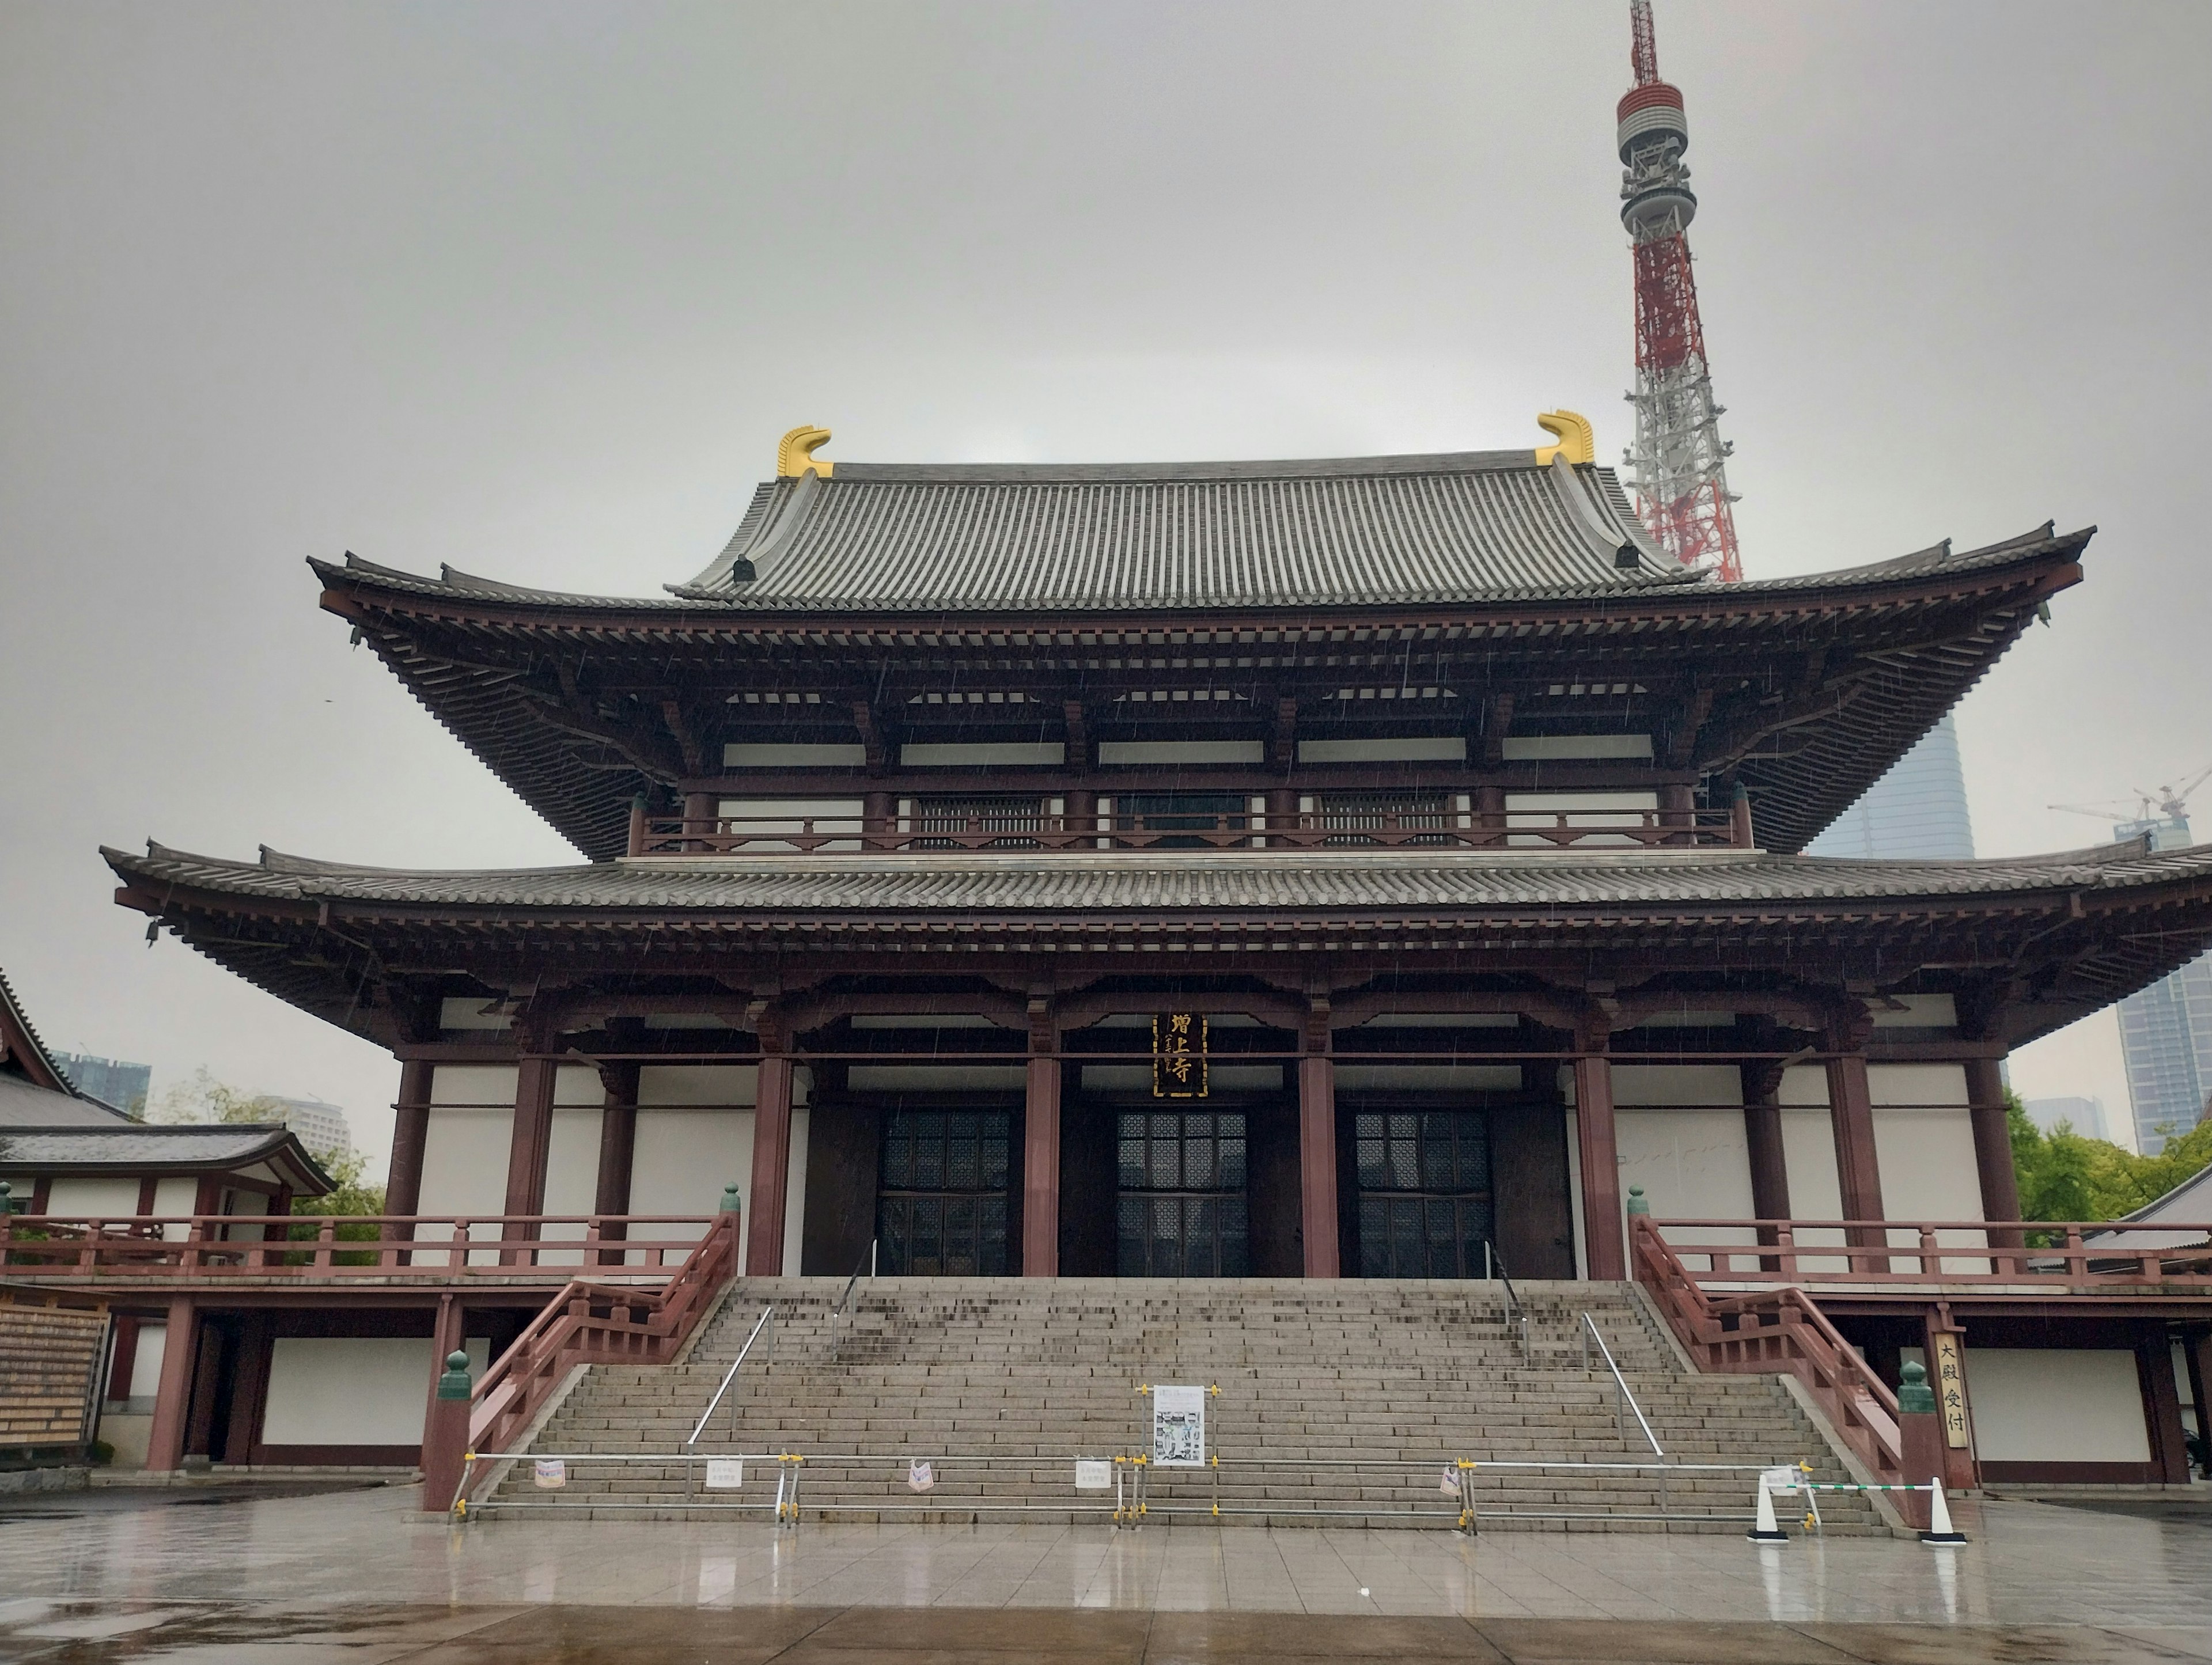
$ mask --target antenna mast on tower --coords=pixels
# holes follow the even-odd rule
[[[1639,513],[1667,552],[1686,565],[1709,565],[1726,581],[1743,575],[1723,466],[1732,447],[1720,438],[1717,419],[1723,410],[1714,399],[1686,231],[1697,207],[1682,155],[1688,143],[1682,94],[1658,77],[1650,0],[1632,0],[1632,63],[1637,83],[1617,106],[1619,155],[1625,166],[1620,216],[1632,240],[1637,333],[1634,447],[1626,455]]]

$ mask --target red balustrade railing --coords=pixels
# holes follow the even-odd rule
[[[588,1266],[606,1277],[650,1280],[675,1274],[728,1217],[721,1214],[663,1215],[281,1216],[253,1215],[103,1218],[0,1214],[0,1269],[42,1282],[98,1280],[362,1279],[436,1282],[571,1275]]]
[[[630,856],[796,852],[1096,851],[1104,849],[1236,848],[1299,849],[1568,848],[1580,845],[1668,848],[1748,848],[1752,839],[1747,815],[1729,811],[1480,811],[1470,810],[1373,811],[1349,809],[1280,815],[1152,813],[1127,816],[999,813],[942,817],[924,811],[897,817],[827,817],[815,818],[632,817]]]
[[[1647,1216],[1630,1218],[1632,1268],[1638,1281],[1650,1290],[1667,1322],[1701,1369],[1740,1373],[1791,1375],[1805,1386],[1839,1437],[1881,1484],[1895,1484],[1904,1480],[1896,1397],[1802,1290],[1792,1285],[1717,1299],[1704,1290]]]
[[[1672,1219],[1659,1221],[1639,1216],[1639,1225],[1657,1237],[1692,1276],[1711,1283],[2026,1285],[2089,1291],[2120,1288],[2139,1293],[2144,1285],[2212,1292],[2212,1224],[2164,1221],[2138,1225],[2124,1222],[1905,1221]]]
[[[653,1288],[617,1286],[581,1279],[572,1281],[539,1314],[475,1385],[470,1419],[470,1452],[505,1452],[525,1436],[541,1409],[575,1367],[594,1364],[656,1364],[672,1362],[738,1270],[740,1217],[734,1211],[719,1215],[665,1283]],[[465,1467],[456,1498],[465,1498],[492,1466],[480,1459]]]

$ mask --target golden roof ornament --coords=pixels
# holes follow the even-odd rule
[[[1553,435],[1559,443],[1535,448],[1534,454],[1535,464],[1547,466],[1562,453],[1570,465],[1590,465],[1595,463],[1594,430],[1589,420],[1578,413],[1560,410],[1537,415],[1536,425]]]
[[[802,424],[787,432],[778,444],[776,471],[778,477],[796,478],[811,472],[824,479],[832,477],[834,462],[812,454],[831,438],[830,429]]]

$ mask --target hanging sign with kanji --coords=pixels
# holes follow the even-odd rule
[[[1961,1358],[1957,1335],[1948,1332],[1937,1332],[1935,1336],[1935,1388],[1948,1447],[1962,1449],[1970,1444],[1970,1437]]]
[[[1157,1098],[1178,1099],[1206,1098],[1208,1095],[1206,1053],[1208,1021],[1203,1013],[1175,1012],[1155,1014],[1153,1020],[1154,1056],[1153,1096]]]

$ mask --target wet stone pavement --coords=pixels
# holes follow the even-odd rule
[[[0,1662],[486,1662],[708,1661],[855,1665],[957,1662],[1352,1661],[1387,1658],[1698,1665],[1984,1665],[1984,1662],[2212,1661],[2212,1524],[2002,1501],[1961,1511],[1972,1543],[1955,1551],[1874,1538],[1758,1547],[1735,1537],[1514,1532],[1466,1540],[1448,1533],[1180,1527],[1117,1534],[1104,1526],[806,1527],[781,1535],[768,1523],[493,1522],[459,1530],[416,1514],[411,1488],[0,1518]]]

